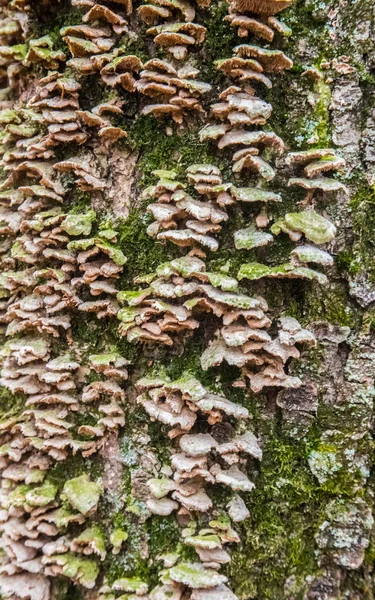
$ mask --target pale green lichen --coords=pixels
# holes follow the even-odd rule
[[[336,227],[329,221],[313,210],[296,213],[289,213],[285,215],[284,219],[276,222],[271,228],[272,233],[278,235],[281,231],[285,231],[286,233],[293,232],[303,233],[306,237],[308,239],[317,244],[322,244],[330,241],[334,238],[336,231]]]
[[[235,245],[236,249],[252,249],[258,247],[267,245],[273,241],[273,236],[266,232],[262,231],[258,231],[252,226],[248,227],[248,228],[240,230],[235,233],[234,240]]]
[[[65,483],[61,497],[69,502],[73,508],[78,510],[85,515],[91,512],[97,506],[102,490],[102,485],[98,482],[92,482],[87,475],[82,475],[78,477],[70,480]]]
[[[311,470],[321,484],[325,483],[331,476],[342,469],[343,465],[338,458],[336,452],[327,450],[323,450],[321,451],[315,451],[311,452],[308,458],[308,462]]]
[[[96,216],[94,211],[91,210],[85,214],[77,215],[70,214],[62,221],[61,226],[69,235],[77,236],[80,235],[89,235],[91,231],[93,222],[94,222]]]
[[[306,267],[298,266],[290,264],[285,264],[273,267],[268,266],[260,263],[248,263],[242,265],[237,276],[239,280],[245,279],[256,280],[266,277],[273,278],[283,278],[290,279],[299,278],[311,280],[316,279],[319,283],[323,285],[327,283],[327,278],[324,274]]]

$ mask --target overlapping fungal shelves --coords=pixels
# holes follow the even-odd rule
[[[145,63],[140,74],[140,78],[136,85],[138,91],[147,97],[147,103],[142,109],[141,114],[151,114],[157,117],[167,115],[176,123],[181,124],[189,119],[189,115],[204,112],[200,98],[211,90],[210,84],[197,80],[200,71],[189,60],[190,51],[202,45],[205,39],[206,29],[202,24],[195,22],[196,8],[209,6],[210,0],[201,0],[189,2],[180,2],[155,0],[142,4],[137,8],[137,12],[143,23],[147,25],[146,36],[152,36],[154,48],[162,50],[163,58],[155,57]]]
[[[107,183],[96,173],[92,155],[86,159],[82,152],[59,161],[59,152],[68,147],[80,149],[91,135],[81,123],[79,97],[81,85],[72,72],[61,69],[67,57],[61,50],[55,51],[49,36],[28,40],[26,44],[10,44],[32,24],[32,7],[22,2],[12,2],[3,8],[2,35],[9,47],[1,50],[9,89],[5,88],[1,108],[2,133],[1,232],[1,289],[2,357],[1,384],[12,393],[22,395],[22,409],[11,405],[1,424],[1,532],[2,562],[0,580],[1,593],[6,597],[48,600],[52,595],[54,577],[65,576],[86,588],[93,588],[99,572],[98,564],[107,555],[102,531],[92,520],[103,490],[101,481],[84,473],[77,477],[61,476],[57,482],[54,470],[77,454],[86,459],[99,451],[107,438],[124,425],[124,391],[120,385],[127,377],[126,360],[115,352],[84,357],[72,333],[73,321],[91,312],[99,319],[117,316],[116,281],[127,259],[116,245],[116,230],[95,226],[96,215],[92,209],[75,214],[69,211],[69,196],[73,184],[85,192],[101,191]],[[118,138],[106,123],[98,132],[107,142]],[[29,90],[21,94],[28,76]],[[40,67],[35,73],[31,65]]]
[[[304,315],[302,295],[324,294],[337,272],[333,255],[337,250],[336,202],[350,196],[344,180],[348,157],[327,138],[284,142],[276,98],[286,81],[298,81],[288,50],[299,56],[281,12],[293,6],[290,0],[230,0],[225,4],[203,0],[148,0],[133,6],[131,0],[3,0],[0,4],[1,133],[0,220],[1,417],[0,422],[0,595],[11,600],[49,600],[78,597],[102,600],[226,600],[316,598],[314,585],[328,591],[333,568],[356,569],[362,564],[373,519],[365,491],[369,460],[365,444],[371,424],[368,406],[373,393],[371,325],[352,338],[348,328]],[[318,421],[312,438],[305,439],[321,394],[328,414],[329,394],[339,399],[340,411],[349,393],[353,399],[350,415],[357,424],[357,434],[345,454],[345,425],[339,417],[324,428]],[[325,487],[330,475],[345,468],[356,479],[346,501],[338,484]],[[297,511],[300,537],[294,546],[280,525]],[[306,546],[309,564],[300,571],[286,557]],[[304,67],[305,80],[324,80],[316,66]],[[212,42],[219,24],[226,42],[214,53]],[[293,471],[298,490],[283,495]],[[117,219],[120,202],[127,203],[128,220]],[[291,437],[287,442],[283,422],[292,422]],[[268,524],[268,514],[277,512],[277,524]],[[223,24],[212,18],[226,9]],[[270,562],[282,569],[270,577]],[[142,137],[149,126],[152,141]]]

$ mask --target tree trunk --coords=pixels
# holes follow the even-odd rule
[[[2,171],[0,192],[2,365],[1,378],[1,597],[16,600],[131,600],[373,600],[373,412],[375,364],[374,170],[375,160],[375,9],[372,0],[228,0],[155,1],[134,6],[127,0],[0,0]]]

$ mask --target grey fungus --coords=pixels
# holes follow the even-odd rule
[[[155,186],[148,188],[144,194],[148,197],[154,197],[157,203],[149,204],[147,209],[153,216],[156,221],[149,226],[148,231],[149,235],[156,235],[157,239],[167,239],[180,246],[200,246],[207,247],[212,250],[216,250],[218,246],[217,240],[208,234],[220,232],[221,228],[220,224],[228,219],[227,213],[220,208],[219,200],[222,199],[223,194],[221,190],[222,182],[220,171],[213,175],[204,173],[213,166],[207,165],[192,165],[194,173],[187,171],[188,179],[193,182],[197,192],[202,194],[202,200],[196,200],[183,191],[185,185],[163,174]]]
[[[300,204],[304,206],[314,205],[314,196],[317,192],[323,195],[341,191],[346,194],[349,193],[347,187],[337,179],[331,176],[325,176],[325,172],[333,174],[344,170],[345,166],[345,160],[336,154],[336,150],[329,148],[318,148],[305,151],[289,153],[286,159],[286,164],[293,169],[296,176],[290,178],[288,182],[288,186],[297,186],[307,191],[305,197]]]
[[[195,79],[199,72],[197,69],[176,68],[166,60],[152,59],[145,63],[144,68],[140,73],[140,78],[135,85],[136,89],[142,94],[153,99],[153,104],[146,104],[142,111],[143,114],[152,114],[156,117],[166,114],[170,114],[175,122],[181,126],[191,112],[203,113],[203,108],[200,99],[201,96],[208,93],[211,89],[210,85]]]
[[[50,578],[63,575],[89,589],[93,587],[99,572],[98,561],[105,558],[105,543],[101,532],[87,523],[96,512],[102,489],[101,484],[84,476],[66,480],[62,491],[49,479],[50,468],[77,453],[87,457],[98,452],[109,436],[115,436],[124,423],[124,393],[120,385],[127,377],[127,361],[115,353],[90,356],[88,365],[82,364],[82,356],[71,340],[71,313],[96,306],[89,298],[99,296],[98,316],[116,315],[118,308],[113,300],[117,292],[115,284],[126,258],[117,246],[116,231],[101,229],[95,238],[89,238],[96,216],[92,209],[79,214],[65,213],[64,198],[67,192],[65,173],[73,174],[81,188],[90,191],[104,189],[91,155],[82,154],[57,162],[55,153],[65,144],[73,143],[79,146],[87,141],[89,134],[86,127],[99,126],[99,137],[113,142],[125,133],[112,126],[106,115],[121,114],[119,102],[112,100],[85,112],[79,110],[80,83],[71,75],[57,71],[66,56],[53,49],[52,41],[46,37],[31,41],[22,58],[25,68],[31,62],[51,71],[35,83],[26,103],[13,111],[0,113],[6,128],[6,150],[2,157],[5,176],[1,183],[1,200],[4,216],[2,231],[9,239],[6,251],[10,260],[3,267],[1,282],[2,295],[5,299],[2,320],[6,340],[2,348],[1,382],[10,390],[26,394],[25,406],[16,419],[3,420],[1,426],[3,453],[0,466],[4,490],[1,495],[2,573],[0,585],[3,592],[17,598],[50,599]],[[85,52],[85,37],[103,52],[111,45],[108,24],[91,24],[68,27],[66,33],[77,52]],[[119,17],[92,2],[91,15],[124,25]],[[95,372],[96,382],[85,385],[85,376]],[[68,352],[61,352],[53,341],[56,337]],[[130,70],[142,66],[129,59]],[[80,410],[81,417],[78,424],[76,416]],[[97,414],[93,425],[92,410]],[[75,528],[74,536],[70,530],[71,523]]]
[[[225,271],[206,270],[205,251],[218,248],[218,236],[236,202],[245,202],[250,209],[260,210],[255,222],[262,230],[273,217],[266,204],[281,201],[280,195],[265,188],[275,175],[273,157],[284,154],[284,143],[267,125],[273,107],[256,94],[293,65],[283,52],[245,43],[235,47],[233,56],[216,62],[216,68],[232,81],[211,107],[212,123],[200,131],[201,141],[211,140],[221,153],[230,153],[234,172],[252,180],[245,188],[226,182],[216,164],[191,164],[184,174],[168,171],[155,171],[156,183],[144,192],[153,221],[147,234],[189,249],[189,254],[160,265],[153,273],[135,279],[136,289],[119,291],[119,282],[126,260],[113,227],[97,228],[95,212],[65,213],[65,196],[71,184],[98,197],[107,188],[105,171],[85,142],[95,140],[105,149],[127,135],[117,119],[129,94],[139,93],[143,115],[168,116],[180,127],[188,127],[192,115],[205,114],[203,98],[212,91],[210,85],[197,79],[199,72],[188,56],[205,40],[206,28],[194,22],[196,7],[184,0],[152,0],[141,5],[137,11],[158,49],[158,56],[144,63],[135,55],[127,55],[123,42],[133,39],[126,18],[132,9],[130,0],[117,0],[108,7],[93,0],[72,0],[72,5],[85,11],[80,22],[60,30],[71,56],[66,65],[74,75],[59,72],[67,58],[47,35],[24,45],[24,22],[12,20],[8,33],[18,44],[0,49],[10,86],[15,88],[24,68],[34,62],[51,72],[42,79],[25,107],[0,112],[6,148],[1,160],[6,174],[0,188],[1,233],[11,240],[4,247],[4,271],[1,276],[1,322],[7,340],[2,349],[1,383],[8,389],[26,394],[25,410],[18,417],[1,420],[2,449],[1,544],[5,559],[0,581],[2,592],[18,599],[50,600],[50,578],[63,575],[87,589],[93,589],[107,550],[105,533],[93,523],[104,485],[83,474],[67,480],[60,491],[48,477],[51,466],[77,453],[87,458],[105,447],[107,440],[115,438],[125,422],[127,361],[113,348],[83,357],[72,341],[72,314],[89,313],[100,319],[119,319],[119,332],[130,342],[178,347],[211,316],[217,328],[200,360],[204,371],[227,363],[238,368],[242,377],[234,384],[259,393],[265,388],[298,388],[302,380],[287,373],[289,358],[298,359],[300,345],[315,346],[315,336],[290,316],[273,323],[265,299],[241,291],[240,282],[268,277],[313,279],[325,283],[325,275],[308,267],[309,263],[330,267],[333,257],[316,246],[334,239],[335,226],[315,211],[289,213],[272,225],[272,234],[287,233],[293,241],[309,240],[293,249],[289,263],[273,267],[256,263],[243,264],[236,279]],[[98,598],[109,600],[121,592],[141,600],[236,600],[219,569],[231,560],[226,546],[241,541],[232,525],[250,517],[240,493],[254,490],[250,466],[262,457],[261,443],[250,429],[248,409],[207,388],[188,373],[173,381],[155,371],[136,383],[137,402],[152,420],[163,424],[173,445],[168,465],[158,466],[147,481],[146,513],[166,516],[174,513],[185,526],[180,541],[197,553],[197,561],[185,562],[176,556],[166,564],[158,585],[150,593],[146,583],[135,577],[103,582]],[[242,39],[254,34],[259,43],[290,35],[290,29],[274,16],[292,3],[286,0],[230,0],[227,20]],[[331,148],[289,154],[286,163],[294,172],[288,184],[306,189],[309,195],[347,189],[335,178],[325,174],[344,169],[344,162]],[[80,85],[84,75],[96,75],[107,88],[111,99],[82,111],[79,102]],[[271,243],[274,236],[251,225],[235,233],[235,247],[252,250]],[[225,485],[231,499],[219,518],[211,488]],[[114,555],[120,552],[128,532],[115,529],[110,537]],[[59,161],[61,144],[74,143],[75,153]],[[69,351],[58,356],[53,339],[59,338]],[[205,516],[205,528],[198,528],[196,516]],[[196,3],[203,8],[210,4],[204,0]]]

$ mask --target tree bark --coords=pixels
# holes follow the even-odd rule
[[[85,599],[196,600],[373,600],[373,413],[375,365],[374,169],[375,161],[375,7],[372,1],[258,0],[135,4],[121,0],[0,0],[2,165],[0,194],[1,276],[1,548],[0,595],[13,600]]]

